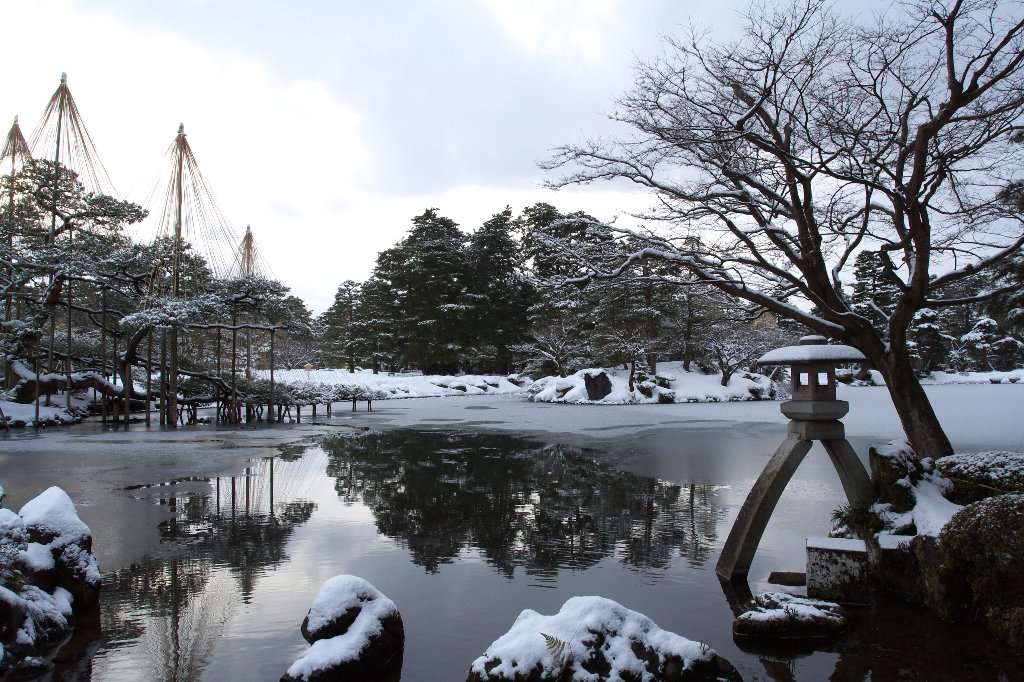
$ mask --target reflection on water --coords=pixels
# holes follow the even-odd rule
[[[676,554],[695,567],[708,561],[724,511],[713,503],[714,485],[677,485],[625,473],[597,463],[578,449],[560,445],[540,445],[500,435],[394,431],[368,434],[360,438],[329,438],[322,443],[330,458],[326,473],[335,477],[338,494],[349,503],[362,503],[372,510],[379,532],[407,546],[414,562],[430,572],[456,560],[465,548],[477,548],[494,568],[509,577],[521,566],[528,575],[554,577],[560,569],[582,570],[611,555],[635,569],[664,569]]]
[[[58,658],[57,680],[276,680],[304,646],[297,628],[320,583],[335,572],[354,572],[382,585],[401,608],[406,625],[405,682],[462,679],[470,662],[527,607],[550,614],[573,594],[602,594],[647,614],[666,629],[710,642],[750,680],[975,679],[997,681],[1019,667],[1011,653],[981,633],[940,623],[921,608],[890,606],[857,611],[850,635],[800,650],[733,643],[730,631],[732,611],[744,597],[720,586],[712,570],[729,515],[713,485],[676,484],[621,472],[578,449],[500,435],[401,431],[332,438],[253,461],[236,476],[139,483],[125,492],[166,512],[158,551],[140,558],[129,568],[104,575],[99,628],[82,627]],[[719,482],[736,485],[735,475]]]
[[[317,504],[302,497],[310,479],[322,475],[322,461],[303,459],[297,451],[281,455],[252,462],[240,476],[198,480],[190,478],[154,485],[131,486],[134,494],[165,507],[170,517],[159,526],[162,552],[143,558],[126,569],[104,576],[102,599],[103,654],[94,662],[101,679],[134,671],[140,680],[196,680],[238,603],[247,603],[260,576],[288,558],[284,548],[295,527],[309,520]]]

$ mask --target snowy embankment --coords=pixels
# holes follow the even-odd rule
[[[36,418],[34,403],[23,404],[7,400],[0,400],[0,427],[6,426],[21,427],[34,423]],[[82,401],[75,400],[71,411],[55,405],[47,406],[40,403],[39,412],[39,423],[49,425],[77,423],[82,420],[83,409],[81,405]],[[0,397],[4,393],[0,391]]]
[[[919,382],[923,385],[987,384],[1016,383],[1024,383],[1024,368],[1007,371],[967,372],[950,372],[936,371],[921,377]],[[880,386],[886,385],[881,373],[876,370],[870,370],[871,382],[860,383],[855,381],[852,385],[868,385],[872,384]]]
[[[581,370],[568,377],[543,377],[529,386],[530,400],[536,402],[589,403],[614,404],[720,402],[773,399],[779,395],[780,386],[764,375],[747,372],[738,372],[731,377],[726,387],[721,385],[721,373],[704,373],[697,369],[685,371],[678,362],[659,364],[659,372],[652,376],[635,375],[633,391],[629,390],[629,371],[618,368],[595,368]],[[610,380],[610,392],[601,399],[592,399],[586,384],[588,375],[592,383],[603,372]]]
[[[380,391],[390,398],[439,397],[443,396],[524,393],[526,389],[511,382],[507,378],[491,375],[465,375],[461,376],[373,373],[369,370],[358,370],[353,373],[343,369],[319,369],[308,371],[301,369],[275,370],[274,375],[275,382],[292,385],[304,385],[347,386],[372,391]],[[257,379],[270,379],[269,370],[260,370],[256,372]]]

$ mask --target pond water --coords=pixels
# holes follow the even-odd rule
[[[117,568],[105,574],[99,623],[83,625],[58,658],[58,679],[126,680],[275,680],[306,647],[298,628],[319,586],[334,574],[351,573],[368,579],[398,604],[408,632],[402,679],[408,682],[463,681],[471,662],[527,608],[553,614],[571,595],[602,595],[650,616],[663,628],[712,645],[750,680],[1014,679],[1021,661],[978,630],[943,625],[921,609],[892,603],[854,611],[856,624],[847,638],[812,648],[751,649],[734,644],[729,627],[742,595],[723,588],[712,569],[738,507],[757,471],[731,464],[728,456],[695,459],[684,477],[660,478],[630,473],[630,445],[616,454],[500,434],[400,429],[312,437],[238,464],[229,474],[148,481],[145,467],[125,475],[140,478],[119,492],[139,508],[130,514],[158,527],[159,540],[131,556],[119,555]],[[837,496],[836,483],[824,457],[812,458],[793,482],[766,536],[751,576],[776,568],[801,569],[803,536],[820,528]],[[683,454],[711,446],[694,430],[684,444],[663,434],[662,446]],[[125,529],[124,511],[90,520],[100,537],[110,525]],[[645,468],[669,466],[655,455]],[[750,585],[756,591],[770,588],[763,580]],[[646,440],[657,450],[656,433]]]

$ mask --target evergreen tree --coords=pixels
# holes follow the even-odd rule
[[[884,334],[890,313],[899,297],[899,291],[885,267],[885,262],[878,252],[865,250],[856,255],[853,271],[854,281],[850,298],[851,306],[855,312],[868,319],[879,332]]]
[[[332,304],[320,317],[323,331],[319,354],[321,363],[329,367],[347,367],[350,372],[355,370],[356,361],[355,326],[355,315],[360,296],[360,285],[352,280],[346,280],[339,285]]]
[[[466,238],[453,220],[439,215],[437,209],[431,208],[412,220],[413,226],[408,235],[395,246],[379,254],[374,275],[390,287],[397,308],[393,323],[403,362],[416,366],[426,373],[453,373],[458,371],[465,342],[464,325],[466,305],[463,296],[467,274],[467,266],[463,249]]]
[[[513,349],[524,340],[530,294],[530,288],[520,275],[525,255],[513,234],[516,227],[510,206],[501,211],[493,216],[471,235],[466,250],[467,272],[465,299],[465,321],[466,357],[475,371],[507,373],[512,370]]]

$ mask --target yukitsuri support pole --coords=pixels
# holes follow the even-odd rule
[[[274,376],[275,356],[274,335],[275,329],[271,327],[270,334],[270,387],[269,394],[268,417],[268,423],[274,422],[274,391],[275,387]]]
[[[58,106],[54,164],[54,186],[55,190],[59,183],[60,143],[61,143],[63,119],[67,97],[60,96],[58,100]],[[51,312],[49,334],[48,365],[48,371],[53,373],[53,354],[55,342],[55,326],[56,316],[55,312]],[[54,190],[51,217],[51,224],[47,240],[47,246],[52,246],[56,238],[56,225],[58,192]],[[62,73],[60,90],[66,88],[66,73]],[[47,392],[47,405],[50,405],[50,394]],[[52,273],[50,279],[52,285],[53,279]]]
[[[66,406],[69,411],[72,406],[72,301],[72,291],[71,280],[69,276],[65,283],[67,290],[67,307],[66,322],[67,326],[66,341],[66,358],[65,362],[66,380],[65,386],[66,396]],[[72,229],[69,228],[69,239],[73,239]]]
[[[151,421],[152,381],[153,341],[153,329],[151,329],[147,335],[147,361],[146,384],[146,411],[145,422],[147,426],[151,426]]]

